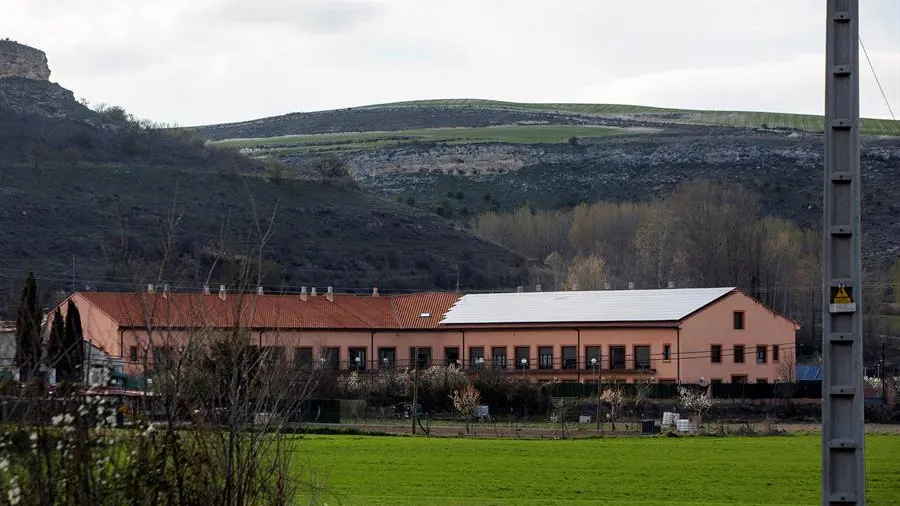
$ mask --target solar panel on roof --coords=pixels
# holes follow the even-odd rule
[[[465,295],[452,307],[441,323],[446,324],[593,322],[644,322],[677,321],[734,291],[734,287],[709,288],[601,291],[545,292],[477,294]]]

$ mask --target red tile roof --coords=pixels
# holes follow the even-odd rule
[[[325,295],[309,296],[305,302],[300,295],[265,295],[228,293],[224,301],[216,294],[169,293],[165,298],[162,294],[98,292],[82,292],[78,294],[91,304],[108,315],[121,327],[145,327],[149,322],[158,327],[203,327],[224,328],[236,326],[266,329],[385,329],[396,330],[437,328],[442,317],[461,295],[454,293],[423,293],[380,297],[336,294],[330,302]]]
[[[398,321],[399,327],[403,329],[430,329],[437,328],[445,315],[461,296],[461,294],[449,292],[428,292],[407,295],[391,296],[392,311]]]

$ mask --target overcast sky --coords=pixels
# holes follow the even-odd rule
[[[823,113],[825,0],[65,0],[0,0],[0,35],[47,51],[53,80],[91,102],[121,105],[138,117],[187,125],[237,121],[286,113],[426,98],[484,98],[514,101],[624,103],[671,107]],[[900,0],[861,0],[861,34],[895,114],[900,114]],[[887,108],[863,59],[861,106],[862,116],[889,117]]]

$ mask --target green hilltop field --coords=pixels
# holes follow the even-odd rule
[[[475,99],[442,99],[391,103],[366,106],[373,109],[387,109],[401,107],[468,107],[501,108],[520,110],[549,111],[560,113],[573,113],[605,117],[635,117],[648,120],[690,124],[739,127],[759,127],[764,125],[770,128],[788,128],[820,133],[824,127],[824,117],[816,115],[742,111],[719,111],[664,108],[636,105],[614,104],[548,103],[523,103]],[[861,132],[866,135],[900,136],[900,121],[883,119],[861,118]]]
[[[708,126],[768,130],[788,130],[814,133],[823,131],[824,117],[815,115],[737,111],[717,111],[661,108],[635,105],[558,103],[522,103],[476,99],[437,99],[379,104],[345,109],[293,114],[247,122],[197,127],[199,134],[210,137],[215,145],[236,148],[252,148],[257,154],[280,155],[316,154],[379,149],[413,143],[464,144],[484,143],[537,144],[566,143],[571,137],[590,138],[655,132],[662,128]],[[861,132],[866,136],[900,137],[900,121],[863,118]]]
[[[502,126],[472,127],[456,127],[402,130],[389,132],[346,132],[326,134],[287,135],[260,139],[230,139],[214,143],[223,147],[240,148],[255,147],[265,149],[268,153],[277,154],[306,153],[330,151],[337,149],[377,149],[393,144],[401,144],[415,142],[425,142],[455,144],[464,144],[494,142],[519,144],[558,143],[565,142],[571,137],[591,138],[629,133],[627,129],[622,128],[586,125],[506,125]]]

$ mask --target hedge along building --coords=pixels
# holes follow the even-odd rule
[[[591,382],[595,381],[724,382],[772,382],[783,376],[783,364],[792,363],[797,325],[734,288],[472,294],[438,293],[380,296],[376,290],[369,296],[310,292],[291,295],[252,293],[172,293],[151,288],[142,293],[79,292],[71,296],[81,314],[85,338],[112,356],[123,359],[127,373],[140,374],[159,365],[189,341],[212,332],[247,331],[251,344],[263,348],[270,360],[290,362],[300,368],[320,367],[337,371],[372,371],[385,368],[451,364],[474,371],[491,368],[542,381]]]

